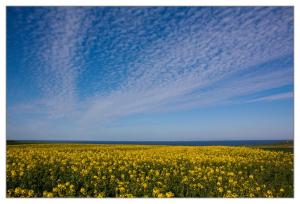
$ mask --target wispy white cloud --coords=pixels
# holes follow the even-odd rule
[[[173,32],[168,38],[159,39],[138,55],[135,60],[129,63],[129,74],[124,83],[119,89],[114,91],[107,96],[96,98],[85,113],[82,120],[89,124],[93,121],[101,121],[136,113],[158,109],[176,109],[177,106],[170,107],[175,101],[181,101],[178,106],[185,107],[189,104],[188,108],[200,107],[203,102],[213,104],[233,97],[268,88],[272,88],[292,82],[290,69],[284,69],[272,74],[272,69],[263,76],[256,76],[244,81],[239,80],[211,90],[207,93],[200,93],[189,95],[194,90],[212,86],[220,80],[233,74],[250,68],[254,65],[268,61],[287,54],[292,53],[292,35],[281,39],[284,32],[288,32],[288,27],[272,24],[269,19],[278,20],[276,16],[272,16],[272,10],[267,9],[262,11],[253,11],[245,17],[243,14],[236,15],[219,13],[220,16],[227,15],[226,21],[230,18],[230,23],[223,29],[224,21],[211,22],[204,28],[210,31],[201,29],[197,23],[188,26],[193,32],[180,33]],[[287,14],[282,25],[286,25],[291,20]],[[236,25],[235,17],[243,19]],[[275,79],[266,75],[273,74]],[[254,22],[260,20],[254,27]],[[265,15],[269,17],[263,21]],[[193,17],[197,19],[197,14]],[[239,87],[234,89],[231,87]]]
[[[288,93],[283,93],[275,94],[267,96],[261,97],[254,99],[248,101],[250,102],[254,102],[269,101],[280,100],[292,98],[294,97],[294,93],[292,92],[286,92]]]
[[[204,10],[196,7],[175,12],[170,12],[173,8],[123,8],[119,9],[89,8],[54,8],[46,11],[40,10],[32,14],[32,19],[41,14],[42,18],[38,24],[35,32],[37,49],[28,52],[24,60],[35,60],[32,64],[32,81],[38,85],[42,97],[29,101],[34,109],[39,109],[46,122],[60,118],[64,118],[83,128],[87,128],[134,114],[155,111],[175,111],[225,103],[235,103],[234,98],[245,95],[282,86],[293,83],[291,67],[287,66],[277,70],[267,69],[257,72],[253,68],[260,64],[293,54],[293,11],[289,8],[275,9],[271,7],[241,8],[217,8],[210,10]],[[274,100],[284,98],[285,93],[280,96],[269,96],[258,100]],[[240,77],[235,77],[238,73],[249,72],[251,74]],[[50,31],[47,35],[43,36],[47,24]],[[17,108],[17,112],[22,112],[22,108]],[[21,105],[27,109],[30,105]],[[35,105],[40,104],[39,108]]]
[[[44,113],[53,118],[62,117],[74,110],[77,102],[77,78],[81,71],[82,61],[79,53],[80,45],[85,37],[81,31],[87,29],[88,25],[82,25],[85,17],[85,11],[79,8],[70,8],[59,7],[55,8],[40,8],[34,9],[32,13],[26,16],[26,20],[27,25],[20,25],[24,27],[23,33],[31,33],[31,45],[24,46],[24,54],[21,62],[24,64],[24,70],[28,70],[25,74],[29,82],[34,84],[38,88],[39,97],[29,101],[29,104],[25,105],[27,110],[30,104],[41,113]]]

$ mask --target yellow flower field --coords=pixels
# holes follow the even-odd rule
[[[6,169],[7,191],[7,197],[123,197],[127,198],[136,197],[156,197],[161,198],[184,197],[293,197],[293,154],[286,152],[278,152],[246,147],[209,146],[195,147],[190,146],[120,145],[58,144],[29,144],[25,145],[7,145],[7,165]]]

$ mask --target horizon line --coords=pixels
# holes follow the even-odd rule
[[[294,141],[294,137],[293,139],[237,139],[219,140],[46,140],[40,139],[42,140],[36,139],[20,139],[22,140],[16,139],[6,139],[7,143],[9,141],[42,141],[49,142],[47,141],[60,142],[204,142],[209,141],[207,142],[214,141]]]

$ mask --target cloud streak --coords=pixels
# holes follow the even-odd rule
[[[39,97],[27,99],[27,103],[18,104],[11,107],[11,112],[34,114],[38,112],[46,123],[61,119],[67,120],[72,124],[85,129],[135,114],[151,112],[177,111],[227,103],[244,103],[238,97],[286,85],[293,84],[293,72],[291,63],[275,69],[263,69],[258,66],[293,54],[293,12],[291,8],[257,7],[241,8],[237,7],[225,8],[107,8],[84,7],[86,8],[61,8],[35,9],[26,19],[29,26],[24,28],[33,29],[34,49],[29,49],[23,57],[23,63],[30,67],[28,73],[29,80],[38,86]],[[283,93],[278,95],[262,97],[254,102],[291,98],[291,93]],[[36,24],[36,17],[41,19]],[[240,76],[241,73],[249,73]],[[29,113],[32,109],[37,110]]]
[[[274,94],[274,95],[262,97],[251,100],[248,102],[254,102],[267,101],[280,100],[292,98],[294,97],[294,93],[292,92],[288,92],[286,93]]]

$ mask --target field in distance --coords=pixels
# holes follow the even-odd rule
[[[294,193],[293,177],[294,173],[293,166],[293,151],[269,151],[276,146],[262,147],[196,146],[134,145],[110,145],[88,144],[7,144],[7,164],[6,169],[7,197],[133,197],[257,197],[293,197]]]

